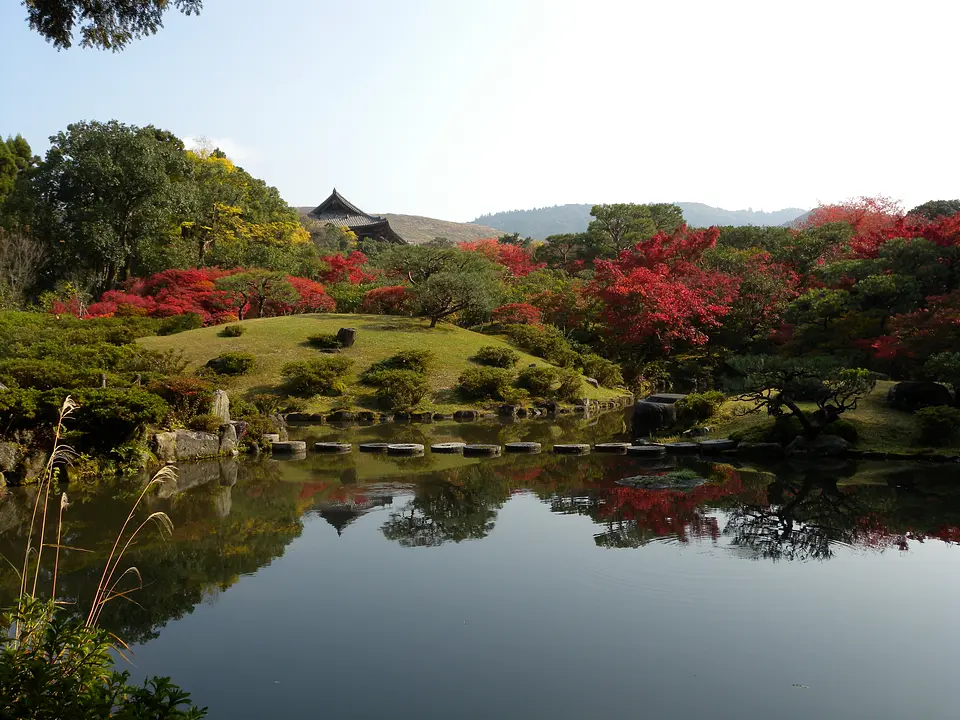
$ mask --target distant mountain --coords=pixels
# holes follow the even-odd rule
[[[528,210],[515,210],[479,216],[474,222],[508,233],[518,233],[522,236],[543,239],[550,235],[585,231],[590,221],[591,204],[569,204]],[[800,208],[791,208],[770,212],[747,210],[732,211],[713,207],[700,203],[677,202],[688,224],[693,227],[708,227],[714,225],[743,225],[776,226],[789,224],[807,211]]]

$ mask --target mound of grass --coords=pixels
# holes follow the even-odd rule
[[[256,357],[256,363],[250,372],[231,381],[231,392],[248,398],[277,389],[282,383],[281,369],[286,363],[314,359],[318,352],[305,343],[309,336],[322,333],[335,334],[340,327],[353,327],[358,329],[357,344],[340,351],[340,356],[352,359],[354,370],[362,370],[406,350],[430,351],[436,359],[427,376],[429,392],[423,403],[437,412],[450,412],[468,406],[456,393],[458,377],[468,368],[477,366],[471,359],[485,346],[512,347],[506,340],[443,324],[431,330],[422,319],[391,316],[339,314],[315,314],[247,320],[238,324],[245,329],[241,337],[225,338],[220,336],[220,328],[210,327],[189,331],[170,337],[149,337],[138,340],[147,348],[157,350],[182,349],[189,371],[194,371],[222,353],[232,351],[248,353]],[[320,412],[336,407],[381,409],[373,388],[352,380],[344,389],[344,394],[335,400],[322,397],[311,398],[308,402],[309,412]],[[593,388],[582,380],[581,396],[599,400],[610,400],[618,394],[612,390]],[[546,361],[520,351],[520,365],[549,366]]]

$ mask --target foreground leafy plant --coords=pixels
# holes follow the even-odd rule
[[[166,467],[144,486],[115,541],[85,622],[61,611],[56,596],[64,511],[70,506],[64,492],[57,507],[51,507],[51,492],[61,466],[72,458],[73,450],[61,442],[65,422],[78,407],[69,396],[63,403],[54,433],[53,451],[38,485],[20,577],[20,593],[16,605],[0,617],[0,626],[9,629],[0,635],[0,718],[35,718],[41,720],[85,720],[89,718],[120,718],[124,720],[194,720],[206,716],[206,709],[195,708],[185,692],[165,678],[153,678],[140,687],[128,684],[129,672],[116,672],[111,651],[124,655],[114,644],[123,642],[97,625],[104,606],[116,599],[128,599],[134,589],[120,589],[122,580],[128,576],[141,580],[136,566],[119,571],[124,556],[142,530],[154,522],[164,534],[172,532],[172,524],[166,513],[154,512],[137,524],[135,518],[142,502],[152,487],[175,481],[174,469]],[[38,595],[45,550],[54,550],[49,601]]]

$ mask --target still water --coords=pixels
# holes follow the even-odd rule
[[[623,457],[507,456],[489,461],[450,456],[396,459],[355,453],[347,456],[199,464],[182,468],[180,482],[151,499],[149,510],[166,510],[177,527],[170,541],[146,535],[130,557],[147,583],[133,604],[115,605],[104,622],[135,649],[133,676],[170,675],[216,718],[330,717],[345,718],[631,717],[956,718],[959,711],[960,614],[955,607],[960,588],[960,473],[956,467],[842,463],[741,468],[716,462],[654,463]],[[72,484],[65,544],[95,551],[66,554],[60,584],[65,598],[85,605],[136,487],[130,480],[95,490]],[[623,428],[616,417],[594,425],[436,426],[300,430],[305,439],[504,442],[510,440],[614,439]],[[30,493],[10,492],[0,500],[0,552],[15,556],[21,546]],[[7,603],[16,580],[0,570],[0,600]],[[708,481],[685,491],[666,488],[678,477]],[[636,476],[662,478],[637,489],[617,482]]]

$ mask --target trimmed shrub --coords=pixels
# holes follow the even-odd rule
[[[232,324],[223,327],[220,331],[220,336],[225,337],[240,337],[246,330],[245,326]]]
[[[251,403],[258,412],[264,415],[273,415],[280,411],[284,400],[283,396],[272,394],[263,393],[251,396]]]
[[[183,314],[171,316],[165,319],[161,324],[157,331],[158,335],[165,336],[179,333],[203,327],[203,317],[196,313],[187,312]]]
[[[511,325],[506,328],[507,336],[518,346],[533,354],[561,367],[573,367],[580,363],[581,359],[580,355],[575,352],[559,330],[551,326]]]
[[[583,385],[582,376],[576,372],[565,368],[558,371],[559,386],[555,392],[556,399],[561,400],[573,400],[583,396]]]
[[[343,393],[346,387],[346,379],[353,364],[352,359],[336,356],[324,356],[305,361],[289,363],[282,368],[281,374],[286,380],[286,388],[289,393],[298,397],[308,398],[317,395],[338,395]]]
[[[82,386],[92,387],[100,373],[95,371],[80,372],[76,367],[57,360],[49,359],[17,358],[0,362],[0,381],[7,385],[15,385],[20,387],[47,390],[55,388],[72,388]]]
[[[510,368],[515,366],[520,360],[520,355],[512,349],[500,346],[483,346],[472,359],[479,364],[495,367],[504,368]]]
[[[421,350],[404,350],[390,357],[373,364],[363,374],[362,379],[364,383],[374,385],[376,376],[383,371],[392,370],[406,370],[425,375],[435,363],[435,356],[431,351]]]
[[[41,391],[34,389],[10,388],[6,390],[0,390],[0,437],[5,437],[16,431],[31,429],[37,425],[41,402]]]
[[[165,400],[177,420],[185,424],[193,416],[207,413],[211,406],[213,398],[213,387],[207,382],[198,378],[186,376],[176,376],[152,381],[148,384],[147,390]]]
[[[221,419],[218,416],[210,414],[202,414],[192,417],[187,423],[187,427],[192,430],[211,433],[217,433],[222,423]]]
[[[558,382],[558,372],[555,368],[538,366],[539,367],[528,367],[521,371],[517,379],[517,383],[518,387],[528,390],[532,396],[543,398],[551,397],[553,386]]]
[[[914,415],[919,429],[920,439],[923,443],[936,446],[948,444],[955,439],[960,428],[960,409],[948,406],[935,406],[917,410]]]
[[[253,368],[256,362],[256,358],[252,354],[240,352],[228,352],[220,355],[210,360],[206,363],[206,367],[218,374],[223,375],[241,375],[246,373]]]
[[[389,410],[408,410],[419,404],[427,395],[429,388],[424,375],[410,370],[385,370],[377,373],[377,397]]]
[[[859,438],[859,433],[857,428],[852,421],[844,419],[838,419],[825,427],[822,434],[838,436],[851,443],[856,443]]]
[[[466,369],[460,376],[458,382],[458,390],[464,398],[471,400],[496,400],[505,401],[511,394],[514,375],[506,369],[483,367]]]
[[[85,446],[102,451],[109,451],[137,437],[147,426],[161,423],[168,415],[171,409],[167,402],[153,393],[138,388],[120,389],[108,388],[82,391],[73,397],[79,405],[76,411],[73,428],[82,433]]]
[[[319,349],[341,349],[342,343],[335,334],[325,333],[319,333],[308,337],[307,342],[310,346]]]
[[[678,422],[682,425],[691,425],[708,420],[717,412],[725,400],[724,394],[718,391],[709,391],[702,393],[692,393],[677,401],[676,406]]]
[[[615,363],[598,355],[592,354],[582,355],[582,364],[583,374],[597,380],[599,384],[605,387],[612,388],[624,384],[624,379],[620,367]]]

